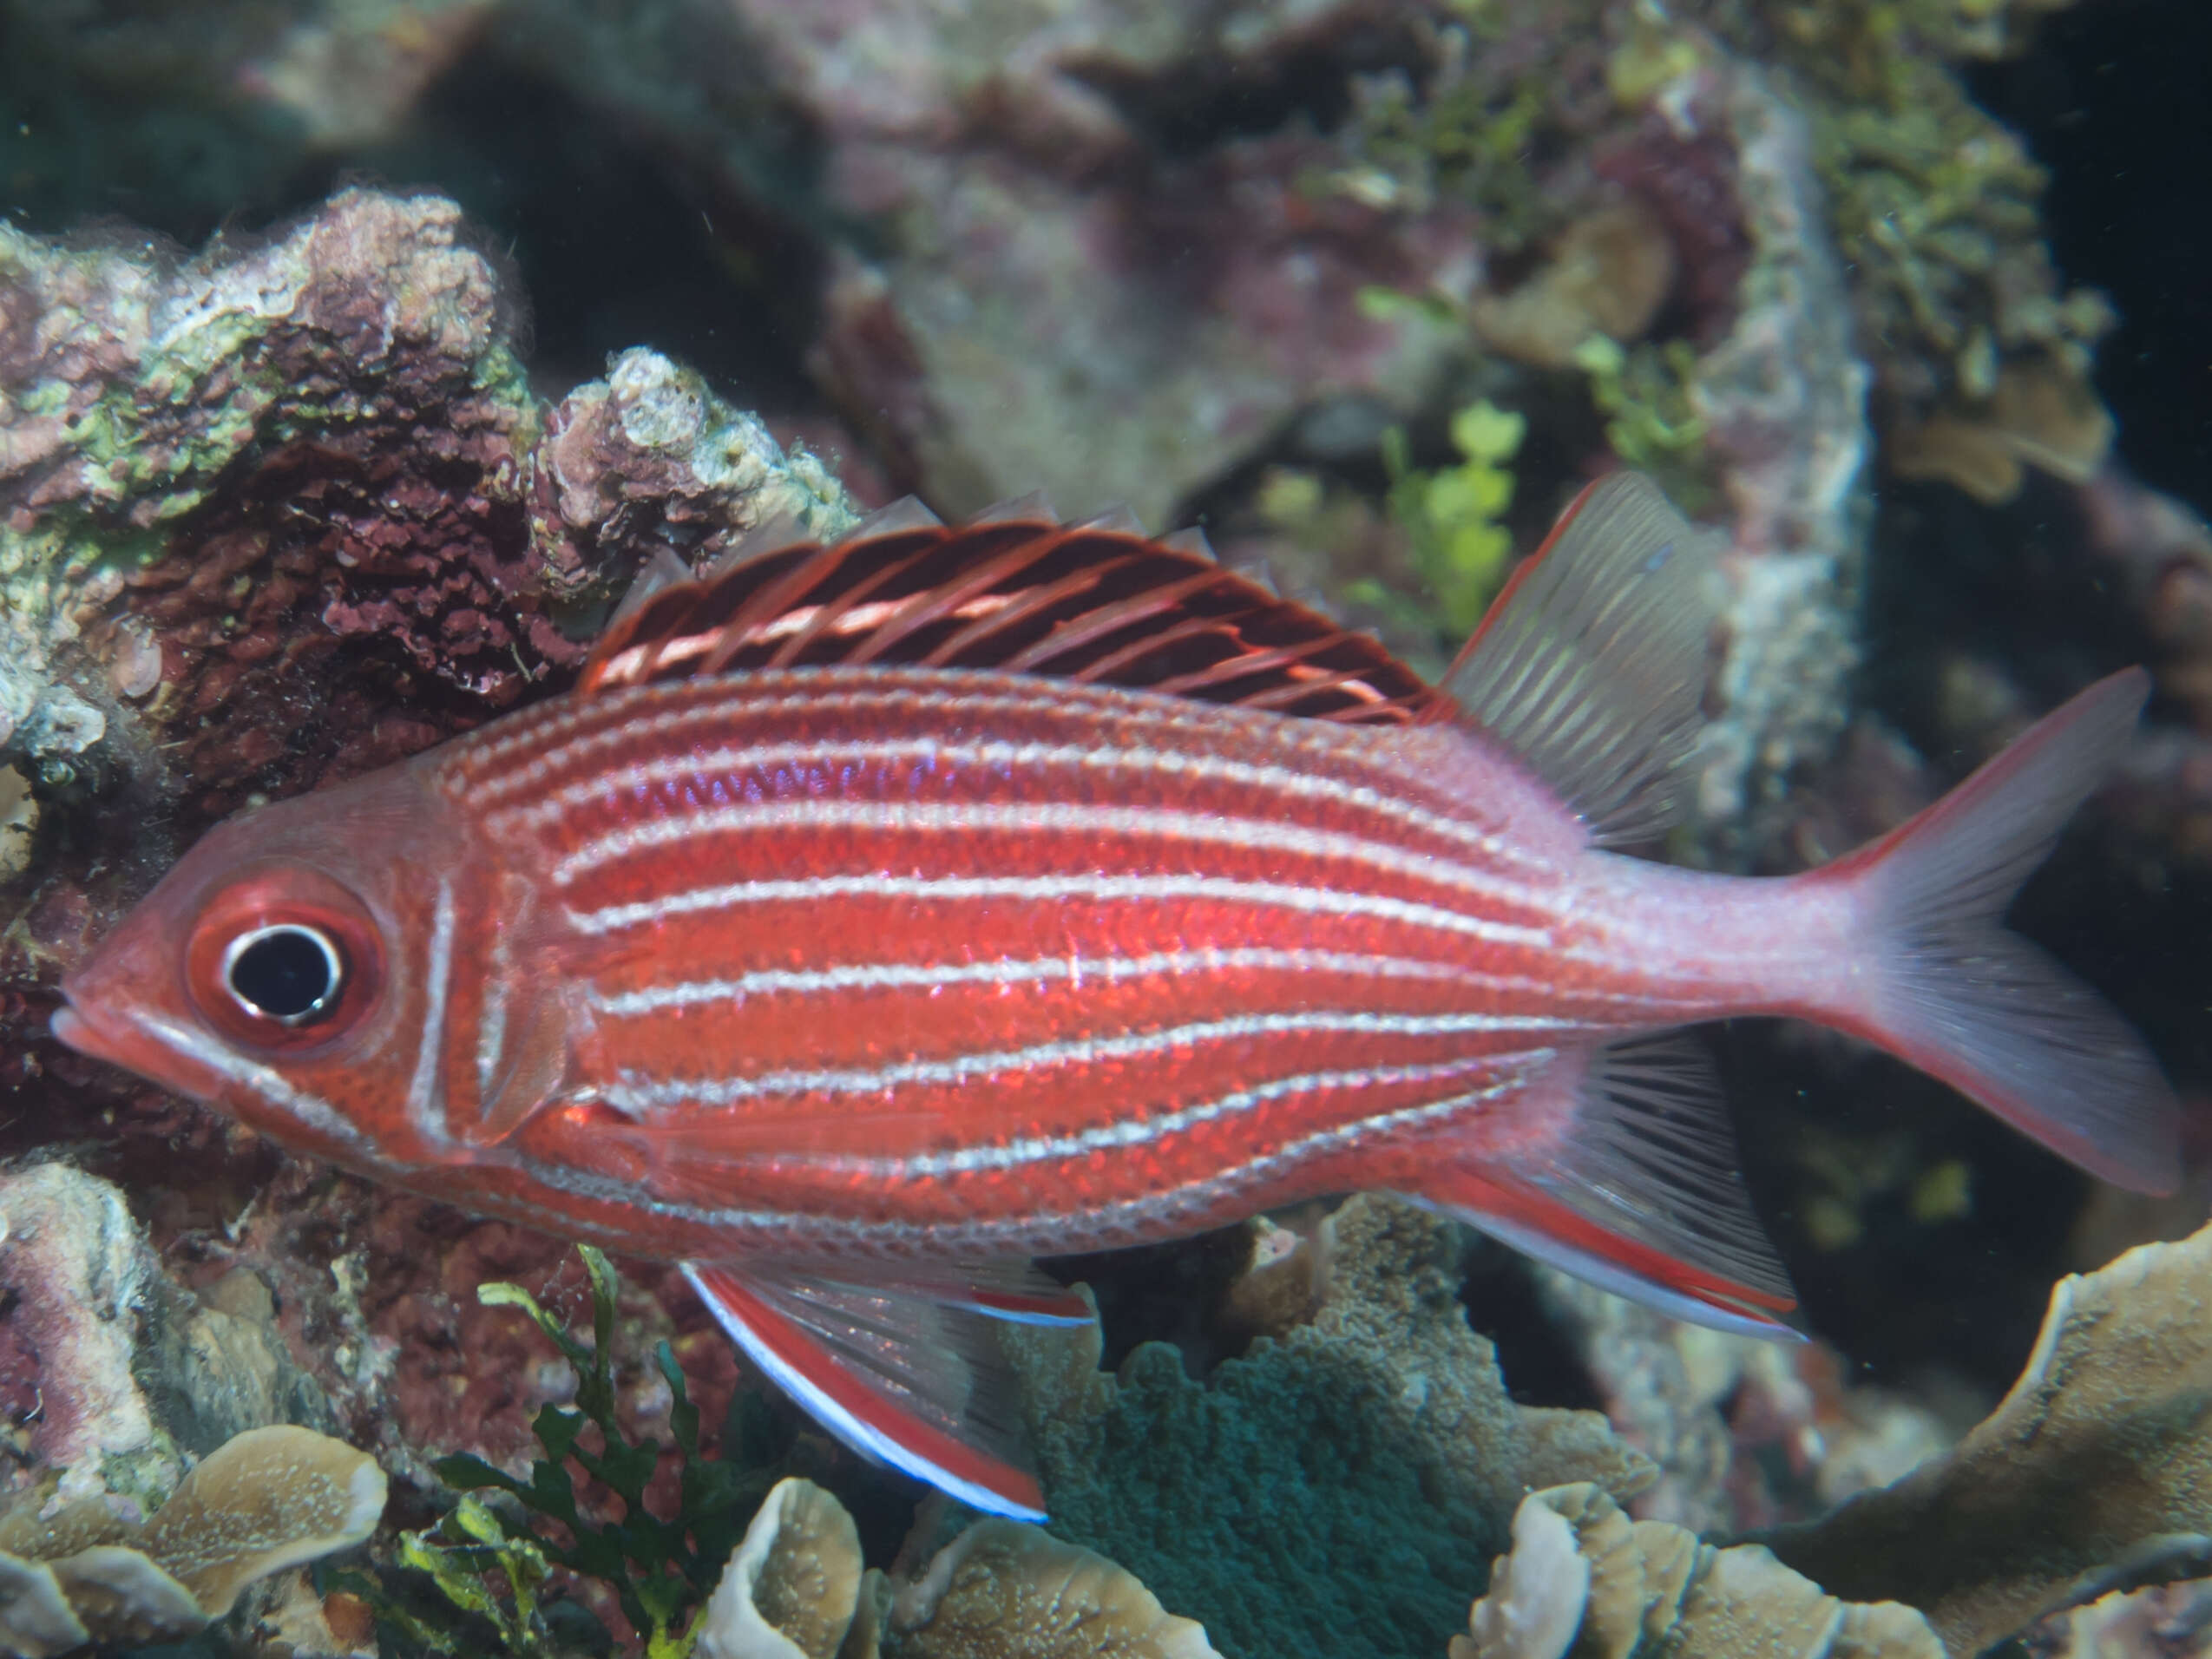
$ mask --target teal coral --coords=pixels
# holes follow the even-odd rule
[[[1456,1296],[1456,1228],[1394,1199],[1355,1198],[1332,1219],[1329,1291],[1312,1321],[1222,1365],[1204,1384],[1185,1376],[1177,1351],[1154,1343],[1136,1349],[1114,1378],[1098,1374],[1096,1333],[1073,1339],[1023,1333],[1004,1339],[1021,1356],[1027,1410],[1056,1533],[1121,1563],[1175,1611],[1200,1621],[1223,1654],[1237,1659],[1324,1649],[1343,1659],[1441,1651],[1500,1548],[1523,1484],[1585,1477],[1630,1492],[1651,1477],[1649,1465],[1614,1440],[1592,1414],[1522,1411],[1508,1400],[1489,1344],[1469,1329]]]

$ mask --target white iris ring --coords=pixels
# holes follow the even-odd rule
[[[293,921],[253,929],[232,940],[224,951],[220,970],[224,988],[241,1009],[256,1019],[268,1020],[287,1027],[298,1027],[321,1017],[337,1002],[344,986],[344,963],[332,940],[318,929]],[[283,934],[299,934],[312,941],[321,953],[326,971],[325,990],[306,1007],[292,1014],[274,1013],[249,1000],[235,988],[233,971],[241,956],[259,942]]]

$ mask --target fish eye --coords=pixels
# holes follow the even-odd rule
[[[325,873],[298,862],[273,861],[248,869],[205,897],[184,943],[179,967],[195,1012],[227,1041],[264,1057],[326,1056],[362,1037],[390,1000],[385,995],[385,953],[378,921],[361,896]]]
[[[320,929],[297,923],[283,923],[242,933],[226,948],[221,964],[222,985],[247,1013],[292,1028],[311,1025],[328,1016],[338,1002],[345,984],[345,964],[337,944]]]

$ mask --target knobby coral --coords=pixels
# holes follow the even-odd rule
[[[876,1569],[863,1573],[853,1520],[831,1495],[804,1480],[785,1479],[770,1493],[715,1591],[697,1632],[696,1659],[1219,1659],[1201,1625],[1167,1612],[1144,1584],[1113,1562],[1033,1527],[991,1518],[975,1522],[936,1553],[917,1578],[896,1581]]]
[[[258,246],[217,241],[189,258],[151,241],[56,243],[0,226],[0,760],[20,758],[50,791],[131,775],[159,795],[195,790],[219,810],[251,788],[302,787],[333,764],[374,764],[505,705],[581,652],[595,613],[654,548],[702,557],[769,516],[830,530],[853,517],[841,489],[811,456],[785,454],[758,421],[719,403],[699,379],[648,351],[633,351],[551,409],[531,395],[514,342],[517,298],[447,199],[351,189]],[[391,728],[392,690],[413,690],[404,729]]]
[[[1657,1521],[1633,1521],[1601,1490],[1584,1483],[1534,1492],[1523,1501],[1514,1518],[1513,1551],[1494,1569],[1490,1590],[1471,1610],[1468,1636],[1453,1638],[1450,1659],[1628,1659],[1635,1652],[1670,1652],[1710,1659],[1786,1653],[1808,1659],[1943,1659],[1944,1649],[1919,1612],[1894,1602],[1867,1605],[1842,1603],[1755,1544],[1715,1549],[1681,1527]]]
[[[84,1498],[44,1513],[51,1489],[32,1489],[0,1518],[0,1645],[25,1659],[66,1653],[91,1643],[140,1644],[175,1639],[227,1614],[253,1581],[364,1542],[383,1515],[387,1482],[373,1459],[339,1442],[297,1426],[281,1426],[240,1433],[201,1462],[148,1522],[135,1524],[100,1498]]]

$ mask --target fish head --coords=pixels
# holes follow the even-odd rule
[[[430,1161],[441,1151],[449,988],[473,966],[460,960],[489,883],[465,823],[415,767],[399,766],[338,788],[253,810],[210,830],[64,980],[54,1033],[71,1047],[223,1111],[289,1144],[361,1168]]]

